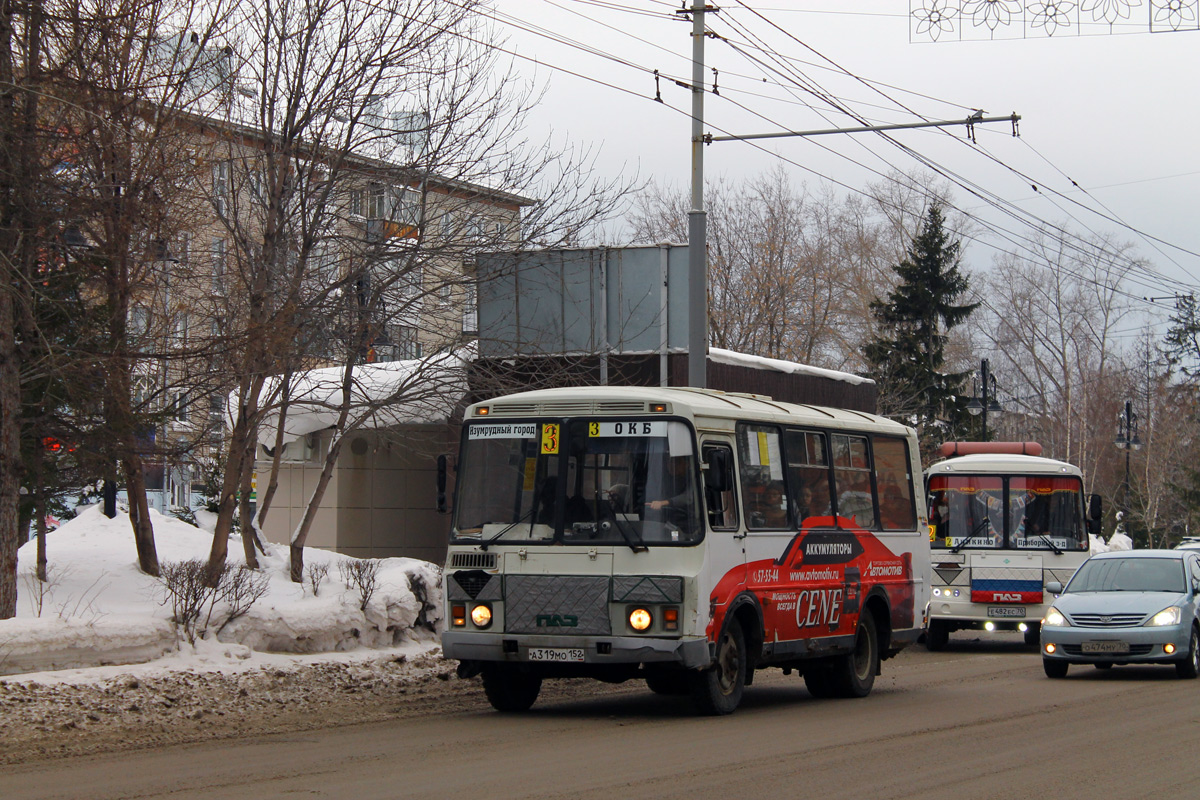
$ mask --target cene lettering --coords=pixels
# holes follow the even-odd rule
[[[826,625],[832,628],[837,627],[840,621],[840,614],[842,609],[843,589],[804,590],[799,593],[796,605],[796,623],[798,628],[812,627]]]

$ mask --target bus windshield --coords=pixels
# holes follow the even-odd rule
[[[519,541],[554,541],[570,545],[614,544],[634,547],[693,544],[703,539],[698,481],[699,470],[691,428],[680,420],[635,418],[618,420],[584,419],[526,422],[468,422],[460,455],[453,535],[456,539],[483,543]]]
[[[1076,476],[1011,475],[935,475],[929,480],[931,540],[933,548],[957,551],[964,549],[992,549],[1050,550],[1056,552],[1088,550],[1089,544],[1083,519],[1082,484]]]

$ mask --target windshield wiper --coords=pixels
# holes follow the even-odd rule
[[[481,542],[480,547],[481,551],[486,551],[489,545],[498,541],[506,533],[516,526],[533,518],[538,508],[538,501],[536,496],[535,496],[533,505],[530,510],[520,517],[507,525],[491,537],[485,541]]]
[[[1062,555],[1063,551],[1049,538],[1044,534],[1038,534],[1038,537],[1049,546],[1056,555]]]
[[[987,526],[989,520],[985,519],[977,524],[967,537],[966,537],[958,544],[952,547],[949,552],[956,554],[982,530]]]
[[[606,505],[604,509],[617,529],[621,534],[626,543],[634,553],[643,552],[648,552],[648,548],[645,545],[639,534],[635,531],[619,518],[612,508]]]

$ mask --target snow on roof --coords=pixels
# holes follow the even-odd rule
[[[350,388],[352,408],[348,420],[348,427],[378,429],[404,424],[444,422],[448,420],[467,392],[466,368],[471,354],[462,350],[427,358],[354,366]],[[345,368],[341,366],[308,371],[293,377],[290,400],[284,423],[284,443],[334,426],[339,418]],[[259,443],[274,446],[280,411],[274,407],[259,424]],[[273,391],[279,380],[277,376],[264,387],[264,396]],[[236,396],[231,398],[230,408],[236,408]]]
[[[730,365],[741,366],[787,373],[823,377],[856,385],[875,383],[871,379],[849,373],[810,366],[796,362],[762,357],[716,348],[709,348],[709,358],[714,362]]]

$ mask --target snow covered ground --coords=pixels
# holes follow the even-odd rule
[[[413,657],[436,647],[440,567],[419,560],[398,558],[380,560],[375,591],[363,610],[360,590],[345,580],[339,565],[356,559],[311,548],[305,550],[305,565],[328,565],[327,573],[314,590],[311,580],[299,585],[288,580],[288,548],[269,544],[260,564],[269,583],[265,594],[242,617],[191,645],[171,621],[172,611],[163,582],[140,572],[128,518],[122,513],[110,521],[94,506],[47,535],[48,582],[35,580],[36,543],[29,542],[19,550],[18,617],[0,621],[0,675],[21,675],[36,682],[104,680],[114,675],[145,674],[164,670],[239,671],[323,660],[350,662]],[[160,564],[206,559],[213,539],[209,532],[151,510]],[[239,536],[230,538],[229,563],[235,568],[244,564]],[[212,608],[213,630],[228,610],[220,601]],[[143,663],[136,671],[123,665]]]

